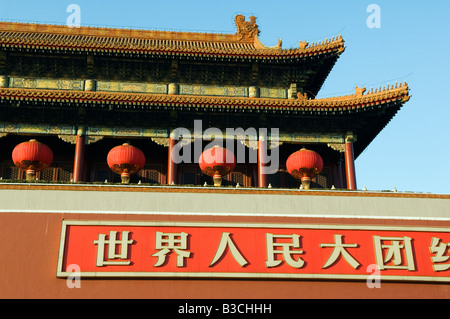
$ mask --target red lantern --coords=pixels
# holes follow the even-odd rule
[[[216,186],[221,186],[222,181],[222,177],[234,170],[236,163],[236,159],[233,153],[225,148],[216,145],[213,147],[204,151],[201,155],[199,159],[199,165],[203,173],[213,177],[215,187]]]
[[[12,153],[12,158],[15,165],[19,168],[26,171],[26,180],[34,180],[37,172],[38,172],[50,166],[53,160],[53,154],[51,149],[46,145],[39,142],[34,139],[32,139],[29,141],[21,143],[15,147]]]
[[[123,184],[128,184],[130,180],[130,175],[134,174],[138,172],[144,167],[145,163],[145,156],[143,152],[139,149],[127,143],[122,144],[124,145],[117,146],[110,150],[107,156],[107,162],[112,171],[116,173],[121,175],[121,179]]]
[[[309,189],[311,179],[319,175],[323,168],[323,161],[320,155],[314,151],[303,148],[289,156],[286,163],[286,167],[289,173],[295,178],[301,180],[302,184],[305,189]]]

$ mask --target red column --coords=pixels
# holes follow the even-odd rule
[[[167,184],[169,185],[178,183],[177,178],[177,164],[172,160],[172,156],[173,148],[176,143],[176,141],[171,137],[169,137],[168,156],[168,165],[167,180]]]
[[[77,133],[76,139],[75,154],[74,161],[73,176],[73,180],[74,182],[78,182],[83,181],[84,158],[85,150],[85,139],[84,130],[80,129],[79,129]]]
[[[357,188],[356,182],[355,167],[354,160],[353,143],[353,139],[347,138],[345,144],[345,163],[346,173],[347,185],[347,189],[352,190],[356,190]]]
[[[258,142],[258,187],[267,187],[267,176],[265,173],[265,163],[267,163],[267,141],[264,140],[261,136]]]

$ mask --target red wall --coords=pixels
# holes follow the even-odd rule
[[[134,221],[231,222],[315,224],[319,223],[334,224],[342,224],[342,220],[335,219],[258,217],[178,216],[66,214],[50,213],[41,214],[35,213],[1,213],[0,218],[0,259],[0,298],[164,298],[178,299],[215,298],[227,299],[232,298],[280,298],[284,299],[295,298],[450,298],[450,284],[437,283],[381,282],[381,288],[369,289],[364,281],[346,282],[342,281],[294,280],[248,280],[158,279],[81,279],[81,288],[68,288],[66,279],[56,278],[57,263],[62,220],[109,220]],[[450,222],[345,219],[345,224],[353,224],[415,226],[450,226]]]

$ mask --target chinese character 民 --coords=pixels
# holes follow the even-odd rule
[[[239,251],[233,241],[230,237],[230,233],[224,232],[222,235],[219,245],[219,246],[213,259],[213,260],[209,266],[211,267],[212,266],[221,258],[224,253],[227,245],[234,259],[238,262],[241,267],[243,267],[248,264],[248,263]]]
[[[184,250],[187,249],[187,242],[188,234],[184,232],[178,233],[170,233],[156,232],[156,241],[155,248],[159,251],[151,256],[159,257],[154,267],[158,267],[164,264],[166,259],[166,255],[172,250],[177,254],[177,258],[176,267],[184,267],[184,258],[189,258],[192,253]]]
[[[117,231],[110,231],[108,241],[106,238],[107,234],[99,234],[98,240],[94,240],[94,244],[98,245],[97,250],[97,259],[96,266],[102,267],[106,265],[130,265],[131,261],[126,261],[128,253],[128,245],[132,245],[133,241],[132,239],[128,239],[129,235],[129,231],[122,231],[120,240],[117,239]],[[108,245],[108,250],[107,261],[104,260],[105,245]],[[120,245],[120,253],[118,254],[116,253],[117,245]],[[124,261],[118,261],[114,259],[119,259]]]
[[[303,254],[303,250],[293,250],[293,248],[297,249],[300,248],[300,236],[296,234],[288,235],[276,235],[269,233],[266,234],[267,253],[267,257],[266,266],[269,268],[278,266],[283,261],[275,259],[275,254],[282,254],[284,259],[288,265],[294,268],[300,268],[304,266],[304,261],[299,257],[296,261],[292,257],[293,254]],[[284,239],[290,239],[290,242],[276,242],[277,239],[283,240]],[[281,247],[281,250],[277,250],[276,247]]]
[[[433,237],[431,242],[430,249],[431,253],[436,254],[436,255],[431,258],[433,263],[443,263],[447,262],[450,258],[448,254],[449,246],[450,248],[450,243],[443,243],[440,238]],[[449,270],[450,268],[450,264],[439,264],[437,265],[433,265],[433,268],[436,272]]]
[[[320,244],[320,248],[329,247],[334,247],[333,251],[326,263],[322,268],[324,269],[329,267],[333,264],[338,260],[339,256],[341,256],[356,270],[361,264],[355,260],[347,251],[345,248],[355,248],[359,246],[356,244],[343,244],[342,239],[343,235],[338,235],[334,234],[335,244]]]
[[[373,236],[374,241],[376,261],[378,266],[380,270],[393,269],[405,269],[410,271],[414,271],[415,267],[414,256],[411,242],[412,238],[408,237],[387,237]]]

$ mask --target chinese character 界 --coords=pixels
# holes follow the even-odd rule
[[[187,240],[188,234],[184,232],[178,233],[170,233],[156,232],[156,241],[155,248],[159,251],[151,256],[159,257],[154,267],[158,267],[164,264],[166,259],[166,255],[172,250],[177,254],[177,258],[176,267],[184,267],[184,259],[190,257],[191,252],[185,251],[187,248]]]
[[[431,253],[436,254],[435,256],[431,258],[433,263],[443,263],[447,262],[450,258],[448,254],[448,247],[450,247],[450,243],[443,243],[440,238],[433,237],[431,242],[430,249]],[[440,264],[438,265],[433,265],[433,268],[436,272],[449,270],[450,268],[450,264]]]
[[[115,259],[119,259],[123,260],[128,258],[128,245],[133,243],[133,239],[128,239],[129,235],[129,231],[122,231],[120,240],[117,239],[117,231],[110,231],[108,241],[106,238],[107,234],[99,234],[98,240],[94,240],[94,244],[97,245],[97,259],[96,266],[102,267],[106,265],[130,265],[131,261],[110,261]],[[105,245],[109,245],[107,258],[109,261],[104,260]],[[120,253],[116,255],[116,245],[120,245]]]
[[[411,271],[415,271],[415,265],[414,258],[411,241],[412,239],[409,237],[387,237],[373,236],[376,260],[376,262],[380,270],[393,269],[405,269]]]
[[[299,257],[296,261],[292,257],[293,254],[303,254],[303,250],[292,250],[292,247],[296,249],[300,248],[300,236],[296,234],[288,235],[276,235],[269,233],[266,234],[267,255],[266,268],[275,267],[279,265],[283,261],[275,259],[275,254],[282,254],[284,259],[288,265],[294,268],[300,268],[304,266],[304,261]],[[290,239],[292,242],[276,242],[277,239],[283,240],[284,239]],[[281,251],[276,249],[278,247],[282,247]]]
[[[359,246],[356,244],[343,244],[342,239],[343,235],[338,235],[334,234],[335,244],[320,244],[320,248],[329,247],[334,247],[333,251],[326,263],[322,268],[324,269],[329,267],[333,264],[338,260],[339,256],[341,256],[356,270],[361,264],[355,260],[347,251],[345,248],[355,248]]]
[[[209,266],[211,267],[212,266],[221,258],[224,253],[227,246],[228,246],[231,253],[234,259],[238,262],[241,267],[243,267],[248,264],[248,263],[239,251],[233,241],[230,237],[230,233],[224,232],[222,235],[219,245],[219,246],[213,259],[213,260]]]

